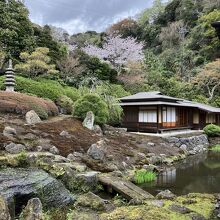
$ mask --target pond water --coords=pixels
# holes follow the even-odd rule
[[[201,193],[220,193],[220,153],[214,153],[210,152],[210,153],[197,156],[190,157],[185,160],[173,168],[169,169],[162,173],[158,176],[156,181],[151,183],[145,184],[141,187],[144,189],[154,195],[156,195],[159,191],[163,190],[168,189],[177,195],[183,195],[194,192]]]

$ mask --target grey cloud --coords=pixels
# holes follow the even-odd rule
[[[50,24],[59,26],[67,29],[68,31],[73,33],[90,30],[102,31],[110,24],[125,17],[130,16],[134,16],[138,12],[150,6],[153,0],[25,0],[26,4],[30,11],[30,16],[33,21],[40,24]]]

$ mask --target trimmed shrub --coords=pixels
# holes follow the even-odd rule
[[[109,115],[108,108],[106,104],[99,96],[91,94],[89,94],[82,97],[82,98],[77,101],[76,102],[74,106],[74,115],[83,119],[86,117],[87,112],[91,111],[94,113],[95,117],[95,123],[100,124],[100,125],[104,124],[108,121]]]
[[[23,115],[25,115],[28,111],[33,110],[38,114],[41,119],[47,119],[49,115],[50,116],[53,116],[58,115],[58,109],[55,104],[51,101],[24,94],[15,92],[8,92],[0,91],[0,112],[7,113],[15,113]]]
[[[73,102],[77,101],[80,97],[80,95],[77,89],[72,87],[65,87],[64,90],[65,95],[70,98]]]
[[[32,94],[37,96],[40,97],[49,99],[54,101],[59,97],[64,94],[65,94],[63,87],[57,82],[55,81],[42,79],[38,79],[38,81],[36,81],[22,77],[16,77],[16,91],[28,94]]]
[[[18,76],[16,76],[16,86],[15,88],[17,92],[34,95],[42,98],[49,99],[53,101],[55,101],[55,100],[63,95],[65,95],[72,99],[75,102],[79,97],[78,90],[75,88],[62,86],[59,82],[52,80],[43,79],[41,78],[37,79],[37,81],[30,79]],[[4,82],[5,77],[1,75],[0,80],[0,90],[4,90],[5,89]]]
[[[59,111],[65,114],[72,114],[73,110],[73,105],[74,103],[71,98],[68,97],[64,95],[64,96],[59,97],[56,101],[56,105],[60,108],[61,111]]]
[[[209,124],[211,125],[207,125],[204,129],[205,134],[210,137],[213,137],[220,136],[220,126],[215,125],[213,124]]]

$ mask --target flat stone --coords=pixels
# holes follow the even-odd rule
[[[176,196],[169,190],[166,190],[162,191],[156,195],[156,198],[159,199],[167,199],[172,200],[176,198]]]
[[[26,150],[26,147],[24,145],[20,144],[19,144],[12,143],[8,144],[5,148],[6,151],[11,154],[16,154],[20,153],[25,150]]]
[[[173,204],[169,206],[169,209],[172,211],[174,211],[181,214],[186,214],[191,212],[193,211],[188,208],[183,206]]]
[[[153,200],[151,203],[152,205],[158,207],[162,208],[164,205],[164,201],[160,200]]]

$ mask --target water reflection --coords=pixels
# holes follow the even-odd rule
[[[175,183],[176,181],[176,168],[174,168],[176,167],[172,168],[168,170],[167,170],[160,175],[158,176],[157,180],[157,184],[158,186],[165,185],[170,185]]]
[[[216,193],[220,192],[219,183],[220,185],[220,153],[208,153],[210,154],[205,154],[197,156],[191,157],[187,159],[173,168],[165,171],[165,172],[158,176],[157,181],[149,186],[149,184],[144,186],[145,189],[155,195],[159,190],[169,189],[173,192],[178,195],[187,194],[191,192],[208,193]]]

